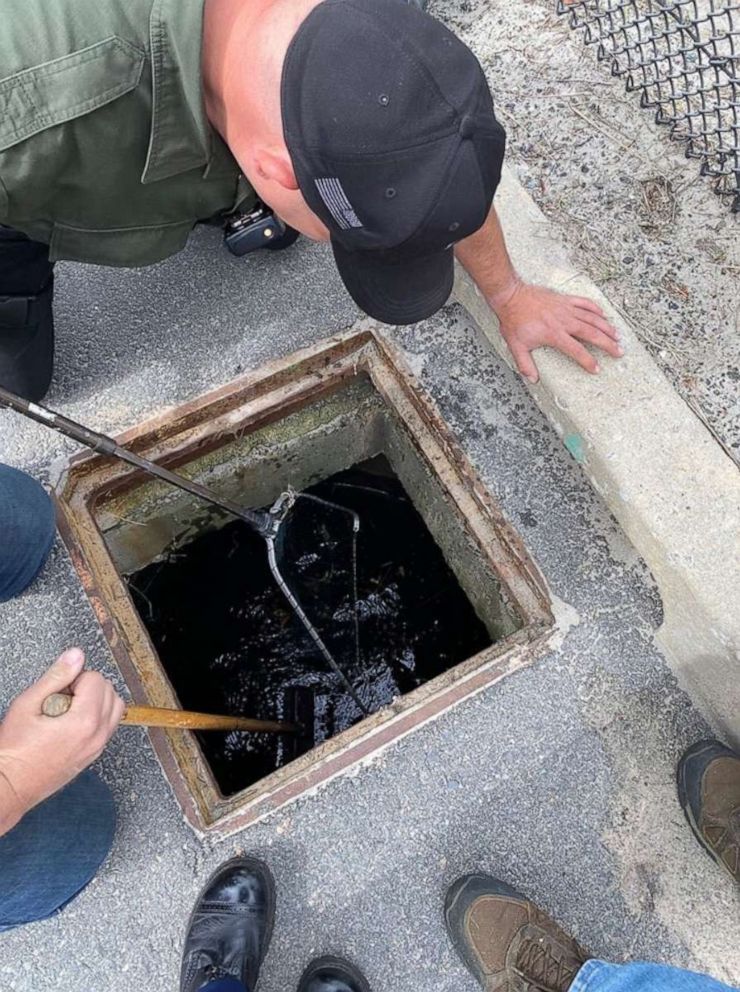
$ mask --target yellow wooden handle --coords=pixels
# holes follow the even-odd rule
[[[297,733],[299,728],[295,724],[273,721],[267,721],[250,718],[208,714],[182,710],[141,706],[128,706],[125,711],[120,723],[131,726],[166,727],[177,729],[263,732],[270,733]],[[45,699],[41,709],[45,716],[58,717],[68,712],[72,704],[73,696],[67,693],[55,693]]]

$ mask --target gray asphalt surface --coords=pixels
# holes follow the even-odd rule
[[[372,763],[227,840],[200,840],[184,822],[142,730],[121,730],[98,765],[116,795],[120,821],[114,851],[96,880],[61,916],[0,936],[0,988],[20,992],[118,992],[176,990],[181,938],[194,898],[213,867],[239,850],[266,858],[278,883],[278,923],[259,987],[264,992],[289,991],[312,954],[347,953],[365,969],[374,990],[471,992],[476,986],[456,959],[442,929],[441,908],[446,886],[461,872],[478,868],[498,874],[539,901],[599,957],[655,959],[707,969],[730,983],[740,983],[740,898],[692,839],[674,794],[674,767],[683,748],[707,732],[652,643],[662,610],[650,577],[543,419],[520,381],[484,347],[463,313],[452,306],[426,325],[392,332],[514,525],[519,529],[571,621],[559,647],[533,667],[512,676],[387,750]],[[328,250],[301,242],[285,256],[264,253],[239,262],[225,255],[214,232],[203,230],[182,255],[152,269],[126,272],[60,265],[58,283],[59,366],[49,404],[111,433],[347,326],[359,317],[337,280]],[[0,609],[0,706],[71,643],[84,645],[94,663],[124,689],[63,546],[58,542],[42,577],[26,595]],[[74,445],[4,412],[0,416],[0,458],[46,479]]]

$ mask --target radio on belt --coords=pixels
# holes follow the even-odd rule
[[[259,202],[250,213],[236,213],[227,218],[224,227],[224,239],[227,249],[236,256],[242,256],[248,253],[268,246],[273,241],[277,241],[286,234],[286,225],[266,206]]]

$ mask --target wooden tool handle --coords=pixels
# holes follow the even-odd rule
[[[240,717],[214,715],[182,710],[141,706],[128,706],[125,711],[120,723],[131,726],[166,727],[177,729],[265,732],[270,733],[296,733],[299,728],[290,723],[262,720]],[[67,713],[72,704],[73,696],[65,693],[55,693],[45,699],[42,708],[44,715],[51,717],[57,717]]]

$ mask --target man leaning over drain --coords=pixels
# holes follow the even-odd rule
[[[592,373],[599,368],[583,341],[615,356],[622,354],[614,331],[595,302],[524,284],[512,267],[492,201],[499,181],[505,141],[482,70],[470,50],[435,19],[418,9],[425,0],[147,0],[5,0],[0,19],[0,384],[35,400],[46,393],[53,372],[53,262],[62,259],[116,266],[146,266],[181,250],[196,222],[228,220],[228,243],[237,254],[260,246],[289,244],[294,231],[331,242],[340,276],[356,303],[372,317],[394,325],[427,319],[446,302],[452,287],[454,253],[471,274],[500,319],[502,333],[521,373],[534,382],[538,374],[530,352],[541,344],[556,347]]]

